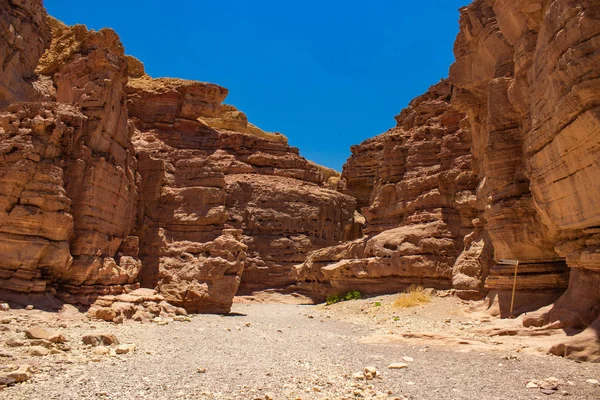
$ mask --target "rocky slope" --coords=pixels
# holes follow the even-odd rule
[[[3,59],[0,128],[0,255],[0,288],[12,293],[56,293],[67,302],[89,304],[99,296],[114,295],[136,289],[140,284],[159,289],[166,299],[193,312],[227,312],[241,280],[247,290],[284,287],[293,282],[290,273],[294,264],[301,261],[309,251],[356,237],[360,229],[354,219],[355,199],[325,187],[337,173],[304,160],[282,134],[261,131],[233,106],[222,104],[228,90],[217,85],[176,79],[153,79],[146,75],[142,63],[126,55],[117,34],[111,30],[90,31],[81,25],[69,27],[47,16],[40,1],[2,2]]]

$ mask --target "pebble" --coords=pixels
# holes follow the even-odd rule
[[[98,346],[93,350],[93,354],[98,355],[106,355],[110,353],[110,351],[108,347],[102,346]]]
[[[37,356],[45,356],[49,354],[49,350],[44,347],[40,346],[33,346],[32,348],[31,346],[28,352],[30,355]]]
[[[115,350],[116,354],[126,354],[134,351],[136,347],[134,344],[121,344],[123,345],[118,345]]]
[[[404,363],[393,363],[388,366],[389,369],[404,369],[408,368],[408,364]]]

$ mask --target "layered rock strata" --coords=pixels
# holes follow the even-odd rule
[[[159,290],[165,298],[194,312],[227,312],[242,280],[248,290],[285,287],[293,281],[289,272],[309,251],[360,235],[360,225],[354,221],[355,199],[329,189],[339,174],[303,159],[282,134],[266,132],[249,123],[246,115],[230,105],[222,104],[228,90],[217,85],[174,79],[153,79],[146,75],[142,63],[126,55],[118,37],[112,30],[90,31],[81,25],[69,27],[47,16],[40,1],[1,2],[2,77],[0,91],[1,124],[0,169],[0,245],[1,251],[0,288],[17,292],[36,293],[55,291],[65,301],[88,304],[100,296],[118,295],[139,287],[139,282]],[[28,103],[8,104],[25,99]]]
[[[600,167],[597,162],[600,155],[600,73],[598,69],[600,62],[600,8],[596,1],[529,1],[517,4],[498,0],[477,2],[462,10],[461,29],[455,48],[457,62],[451,67],[450,78],[457,87],[453,105],[467,114],[466,122],[474,138],[473,153],[481,166],[478,196],[485,214],[486,227],[494,247],[496,260],[507,258],[519,259],[525,265],[516,283],[520,290],[541,293],[550,290],[559,294],[568,286],[567,291],[550,312],[543,315],[538,324],[560,321],[566,326],[587,327],[599,316],[600,294],[598,289],[589,290],[598,269],[598,251],[596,239],[600,205]],[[487,281],[488,288],[501,291],[509,288],[511,280],[496,266]],[[568,283],[565,262],[572,269]]]
[[[387,293],[401,290],[412,283],[441,288],[455,287],[462,290],[465,296],[480,296],[487,271],[490,254],[482,242],[485,235],[479,227],[475,195],[478,176],[473,172],[470,135],[458,125],[463,116],[451,107],[452,86],[448,81],[443,81],[415,100],[397,118],[397,126],[389,131],[352,148],[352,155],[346,164],[339,184],[340,192],[355,194],[366,218],[366,236],[358,240],[312,253],[304,264],[298,267],[298,278],[319,294],[340,293],[353,289],[368,293]]]
[[[126,65],[122,46],[115,33],[109,30],[90,32],[81,26],[71,28],[56,24],[53,28],[53,41],[36,71],[52,83],[53,90],[47,92],[52,103],[12,104],[3,115],[2,139],[3,155],[0,163],[2,188],[3,216],[0,231],[9,237],[1,241],[3,247],[2,286],[7,289],[28,292],[44,292],[48,282],[59,288],[61,296],[75,302],[89,302],[95,295],[123,291],[128,284],[134,287],[141,264],[137,258],[137,238],[131,234],[135,224],[138,176],[132,142],[133,127],[128,123],[125,102]],[[63,48],[63,38],[77,36],[77,46]],[[42,21],[41,8],[32,6],[32,19]],[[37,243],[35,248],[30,247],[31,242]]]
[[[224,228],[230,227],[241,230],[240,241],[247,247],[240,292],[245,293],[268,288],[285,288],[296,281],[291,274],[294,264],[301,262],[311,250],[359,236],[359,223],[354,221],[355,202],[353,198],[324,187],[335,174],[300,157],[297,149],[288,146],[284,135],[265,132],[248,123],[244,114],[222,103],[228,93],[226,89],[213,84],[173,79],[153,79],[144,74],[142,67],[136,63],[139,78],[132,77],[127,87],[130,114],[140,132],[134,139],[142,181],[142,212],[144,220],[141,225],[143,271],[142,283],[151,286],[159,284],[164,261],[173,264],[173,258],[165,255],[180,242],[206,243],[220,236]],[[182,258],[178,268],[185,268],[186,260]]]

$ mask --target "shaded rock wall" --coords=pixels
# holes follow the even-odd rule
[[[600,215],[599,157],[600,141],[599,103],[600,93],[600,54],[600,7],[596,1],[530,1],[519,3],[496,1],[476,1],[462,11],[461,26],[455,49],[457,60],[451,69],[450,78],[457,88],[452,104],[467,114],[467,123],[474,138],[473,152],[481,166],[478,194],[495,252],[495,259],[516,258],[526,265],[517,281],[518,289],[542,293],[547,290],[562,291],[568,285],[565,264],[574,269],[597,270],[595,235]],[[501,290],[509,289],[511,279],[498,267],[494,267],[487,281],[487,288]],[[581,285],[577,281],[588,273],[572,271],[568,293]],[[589,315],[584,319],[597,318],[595,308],[586,300]],[[560,300],[557,304],[561,309],[564,301]],[[600,290],[596,290],[595,297],[600,297]]]

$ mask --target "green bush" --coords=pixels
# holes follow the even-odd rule
[[[363,298],[361,292],[354,290],[352,290],[345,295],[344,299],[347,300],[355,300]]]
[[[353,290],[344,295],[345,296],[331,295],[326,298],[326,304],[329,305],[337,303],[342,301],[346,301],[359,299],[363,298],[361,292],[354,290]]]
[[[380,307],[382,305],[381,302],[378,301],[374,303],[375,308],[376,307]]]

